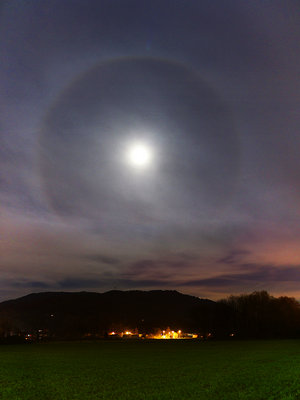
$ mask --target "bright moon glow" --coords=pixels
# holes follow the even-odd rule
[[[152,156],[151,151],[149,147],[143,144],[135,144],[130,147],[128,155],[129,160],[131,164],[137,167],[144,167],[148,165],[151,161]]]

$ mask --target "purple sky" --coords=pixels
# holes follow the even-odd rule
[[[50,0],[6,0],[0,8],[0,277],[0,301],[33,292],[59,290],[70,291],[87,290],[100,292],[115,289],[176,289],[185,293],[213,299],[259,290],[267,290],[272,294],[300,297],[300,95],[300,3],[295,0],[243,1],[153,0],[149,2],[134,0]],[[137,140],[147,143],[153,151],[153,162],[146,169],[135,169],[125,161],[126,147]]]

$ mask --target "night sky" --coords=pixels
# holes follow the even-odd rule
[[[300,299],[300,79],[300,3],[296,0],[234,1],[212,0],[96,0],[11,0],[3,2],[0,11],[0,266],[0,301],[34,292],[47,291],[82,291],[175,289],[187,294],[214,299],[257,290],[267,290],[273,295],[289,295]],[[150,163],[140,167],[129,162],[128,152],[134,143],[141,143],[151,152]]]

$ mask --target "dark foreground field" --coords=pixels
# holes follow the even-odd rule
[[[195,341],[140,341],[135,342],[127,341],[106,342],[58,343],[0,346],[0,400],[24,400],[56,400],[128,399],[132,400],[151,399],[155,400],[190,399],[216,399],[220,400],[249,399],[257,400],[261,399],[288,400],[300,399],[300,341],[199,342]]]

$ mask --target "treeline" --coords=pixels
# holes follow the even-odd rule
[[[300,303],[294,298],[284,296],[277,298],[273,297],[266,291],[258,291],[248,294],[228,297],[213,304],[211,312],[206,314],[200,307],[197,317],[197,328],[205,334],[209,331],[213,332],[214,336],[222,338],[228,337],[243,338],[300,338]]]

